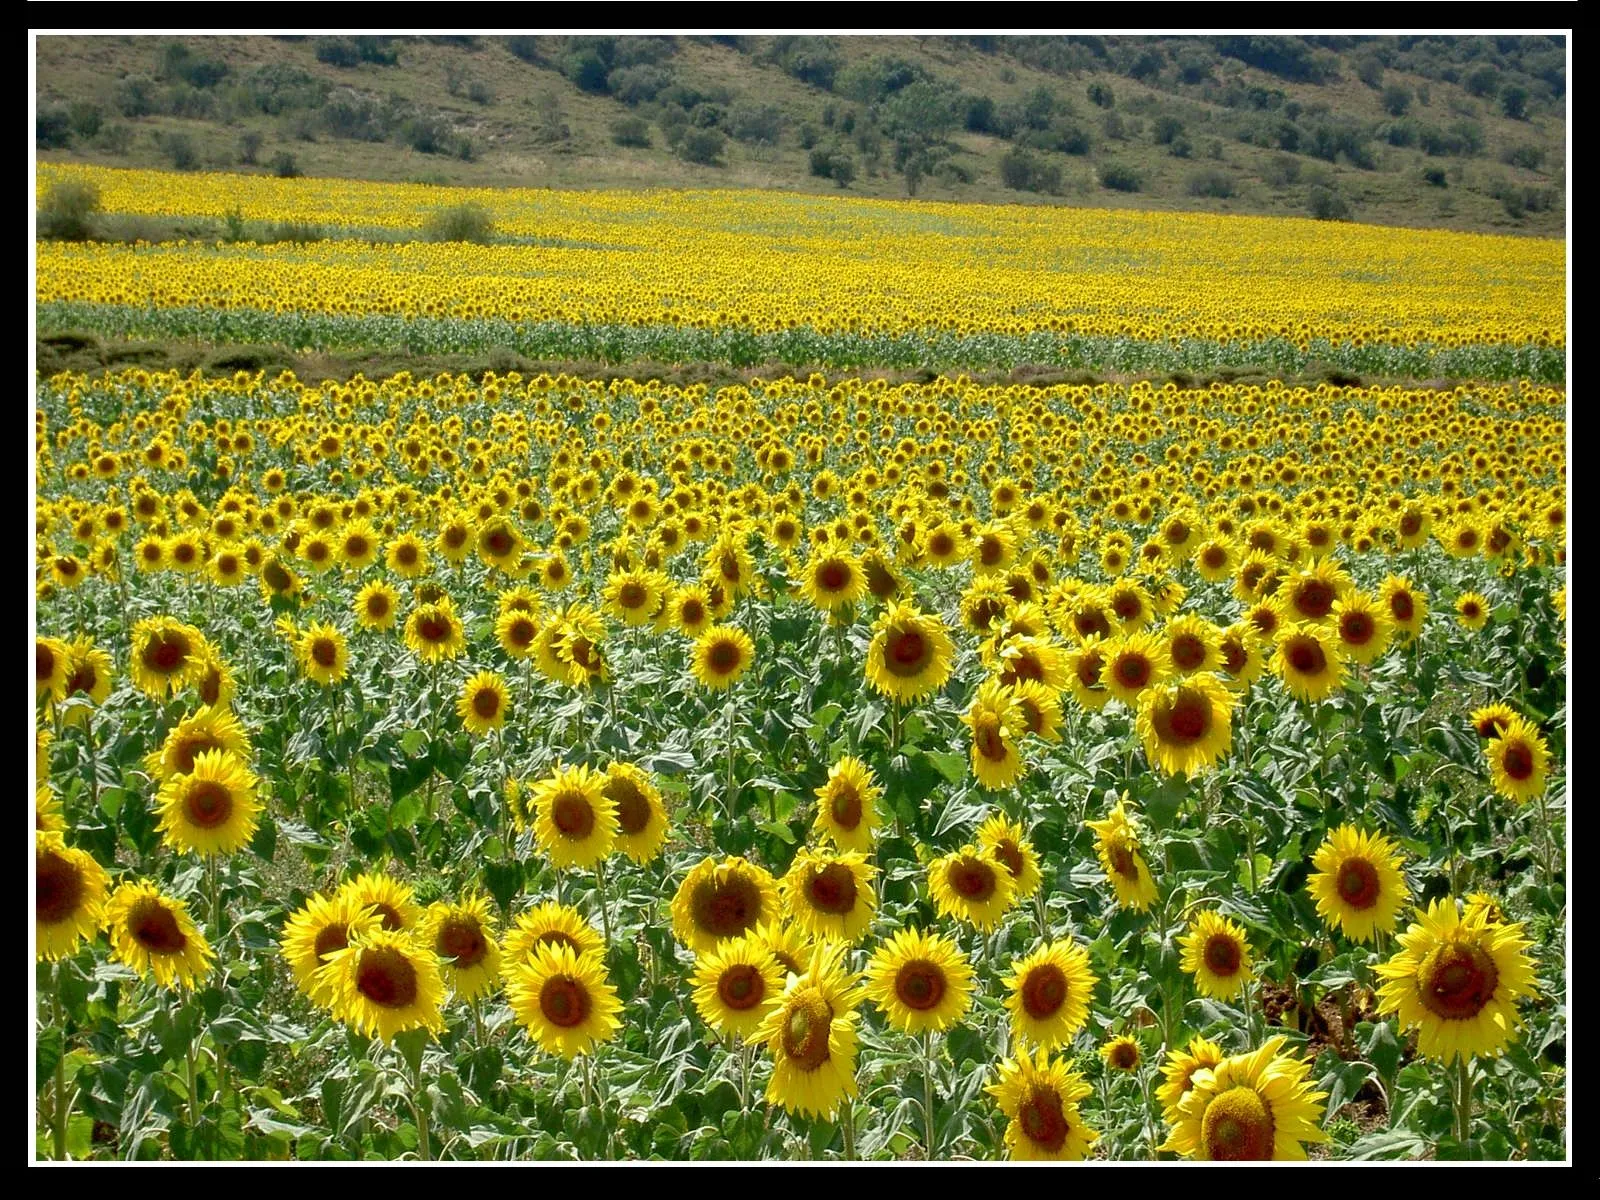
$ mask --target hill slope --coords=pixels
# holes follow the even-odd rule
[[[1565,51],[1558,38],[1433,38],[465,37],[447,38],[39,37],[38,143],[45,160],[237,170],[491,186],[776,188],[995,203],[1026,202],[1317,216],[1385,224],[1559,235],[1565,226]]]

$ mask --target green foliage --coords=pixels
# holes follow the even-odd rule
[[[494,240],[495,231],[493,219],[489,212],[477,203],[466,203],[437,211],[429,217],[424,232],[428,240],[436,242],[468,242],[480,244],[487,244]]]
[[[726,138],[718,130],[694,128],[685,132],[678,147],[680,155],[687,162],[699,165],[721,165],[720,157],[726,144]]]
[[[1063,177],[1060,167],[1022,149],[1013,149],[1002,156],[999,166],[1001,181],[1008,189],[1059,194]]]
[[[1214,168],[1202,168],[1189,175],[1186,182],[1186,189],[1189,195],[1225,199],[1233,196],[1236,190],[1231,176],[1224,171]]]
[[[1099,166],[1099,177],[1101,186],[1106,189],[1122,192],[1137,192],[1141,190],[1144,182],[1140,173],[1129,165],[1106,161]]]
[[[40,236],[64,241],[83,241],[95,236],[95,217],[101,210],[101,198],[98,188],[94,184],[78,180],[63,180],[54,184],[45,195],[37,214],[37,227]]]
[[[611,138],[614,143],[620,146],[648,148],[651,144],[649,123],[639,116],[626,116],[613,121],[610,126]]]

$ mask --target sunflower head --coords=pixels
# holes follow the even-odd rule
[[[942,915],[965,921],[984,931],[992,930],[1015,901],[1016,882],[1008,868],[993,852],[967,845],[932,862],[929,867],[929,891],[935,907]]]
[[[1013,964],[1012,974],[1003,981],[1008,991],[1006,1005],[1010,1012],[1012,1029],[1017,1036],[1045,1049],[1067,1044],[1087,1020],[1093,991],[1098,979],[1090,967],[1087,950],[1075,943],[1066,941],[1047,943]]]
[[[711,949],[721,941],[741,936],[762,924],[779,918],[780,906],[777,882],[763,868],[740,857],[722,859],[706,858],[689,872],[678,889],[671,906],[674,932],[679,941],[698,954]]]
[[[759,1025],[779,1002],[783,993],[785,971],[766,944],[751,935],[726,940],[697,957],[693,977],[693,998],[702,1018],[719,1034],[748,1040]]]
[[[952,938],[910,930],[900,930],[890,935],[874,954],[865,973],[864,994],[876,1004],[892,1027],[907,1033],[943,1032],[964,1016],[972,1000],[973,970]]]
[[[419,924],[417,938],[420,943],[430,947],[439,961],[445,984],[461,999],[471,1001],[492,991],[499,981],[501,966],[501,952],[497,941],[489,899],[479,893],[471,893],[456,902],[439,902],[429,907]]]
[[[37,954],[40,959],[55,961],[74,953],[82,940],[92,937],[99,926],[107,898],[109,877],[93,856],[80,849],[67,847],[60,832],[40,828],[36,833],[36,932]]]
[[[1326,1142],[1330,1136],[1319,1127],[1326,1093],[1313,1091],[1307,1078],[1311,1065],[1280,1053],[1287,1039],[1277,1035],[1252,1052],[1225,1058],[1214,1067],[1197,1069],[1191,1076],[1190,1086],[1176,1104],[1177,1121],[1164,1148],[1194,1159],[1216,1161],[1245,1161],[1305,1159],[1304,1142]]]
[[[161,827],[166,843],[177,852],[192,852],[205,856],[234,853],[246,846],[254,835],[262,808],[256,796],[257,779],[239,757],[227,749],[210,749],[194,754],[192,773],[185,775],[172,774],[162,786],[160,794]]]
[[[838,849],[865,852],[871,850],[875,830],[882,821],[877,806],[882,793],[869,766],[854,756],[844,756],[830,768],[827,782],[815,791],[818,801],[818,811],[814,827],[818,833],[825,835]]]
[[[948,680],[955,648],[939,616],[924,613],[912,606],[891,602],[877,622],[867,653],[866,676],[869,683],[882,694],[901,703],[912,703],[938,690]]]
[[[381,928],[381,919],[375,909],[358,907],[354,898],[347,894],[328,897],[319,893],[312,896],[287,919],[281,941],[281,951],[294,974],[297,986],[316,1003],[326,1006],[332,1003],[332,992],[326,989],[327,979],[318,975],[319,970],[334,952],[345,949],[352,940]]]
[[[1164,773],[1194,776],[1212,768],[1232,747],[1231,714],[1236,701],[1215,676],[1205,672],[1173,681],[1161,687],[1148,690],[1142,697],[1136,722],[1149,763]]]
[[[569,767],[557,766],[552,774],[534,784],[528,803],[535,815],[534,828],[539,843],[557,868],[590,869],[613,850],[618,829],[616,804],[606,793],[606,776],[586,766]]]
[[[506,997],[517,1019],[546,1052],[569,1059],[592,1052],[594,1045],[611,1039],[622,1025],[617,1015],[623,1006],[605,976],[603,965],[596,957],[576,955],[567,945],[540,945],[529,961],[514,963],[507,971]]]
[[[1066,1060],[1052,1060],[1043,1047],[1031,1052],[1025,1048],[1000,1064],[997,1081],[984,1089],[995,1097],[999,1109],[1009,1120],[1004,1139],[1009,1159],[1026,1161],[1082,1160],[1099,1135],[1082,1120],[1077,1103],[1090,1094],[1091,1088]]]
[[[876,870],[860,852],[842,851],[831,853],[802,848],[779,886],[791,918],[813,937],[820,940],[837,939],[852,942],[861,936],[871,922],[876,901],[871,882]]]
[[[775,1064],[767,1095],[770,1102],[796,1113],[832,1120],[842,1099],[856,1096],[855,1069],[859,989],[843,963],[843,944],[835,943],[817,948],[803,974],[791,978],[780,1001],[754,1031],[751,1039],[765,1042]]]
[[[659,854],[665,842],[668,829],[668,814],[660,792],[650,774],[632,764],[613,762],[607,766],[603,792],[614,803],[618,824],[615,848],[637,863],[648,862]]]
[[[1322,919],[1355,941],[1372,941],[1377,932],[1389,933],[1410,894],[1401,870],[1403,859],[1394,843],[1381,835],[1366,834],[1347,824],[1331,832],[1312,857],[1316,872],[1309,877],[1307,885]]]
[[[1190,920],[1188,932],[1179,939],[1182,969],[1195,976],[1196,987],[1204,995],[1223,1000],[1231,999],[1241,993],[1253,977],[1248,942],[1243,928],[1217,912],[1206,910],[1198,913]]]
[[[148,880],[121,884],[106,901],[103,919],[111,945],[111,958],[131,967],[142,976],[153,976],[163,987],[195,989],[209,973],[215,954],[194,923],[183,901],[167,896]]]
[[[1525,803],[1538,797],[1544,790],[1547,782],[1550,756],[1547,744],[1535,725],[1519,716],[1514,716],[1504,727],[1503,732],[1482,744],[1488,764],[1492,786],[1498,794],[1514,801]]]
[[[331,997],[330,1006],[334,1016],[362,1033],[390,1042],[397,1034],[420,1028],[437,1035],[445,1027],[439,1008],[445,990],[436,953],[409,932],[370,928],[356,936],[344,949],[333,951],[318,970],[314,988]]]
[[[725,690],[749,668],[754,658],[754,644],[748,634],[734,626],[713,626],[707,628],[696,640],[693,653],[693,674],[702,685],[713,690]]]

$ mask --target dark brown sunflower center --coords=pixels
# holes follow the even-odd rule
[[[627,609],[638,609],[644,606],[648,598],[648,591],[643,585],[631,581],[622,585],[618,592],[618,602],[621,607]]]
[[[973,733],[974,745],[982,757],[992,762],[1004,762],[1007,756],[1007,749],[1001,734],[999,718],[991,713],[985,713],[975,723]]]
[[[1327,665],[1326,656],[1321,646],[1315,640],[1298,638],[1291,641],[1287,648],[1285,657],[1293,670],[1299,674],[1309,676],[1317,676],[1323,673]]]
[[[739,1011],[747,1010],[759,1004],[765,996],[765,983],[759,970],[750,964],[736,964],[722,972],[717,985],[719,998],[726,1007]]]
[[[1248,653],[1242,642],[1237,639],[1230,638],[1223,641],[1221,648],[1224,668],[1231,674],[1236,676],[1240,674],[1248,663]]]
[[[717,675],[728,675],[737,668],[740,662],[741,656],[740,646],[731,640],[718,640],[709,647],[707,655],[707,665]]]
[[[305,553],[308,560],[314,562],[322,562],[329,558],[331,553],[331,548],[324,542],[318,540],[307,543]]]
[[[449,624],[432,615],[426,615],[419,618],[417,625],[418,638],[426,642],[442,642],[449,639],[451,630]]]
[[[499,558],[509,555],[516,547],[515,539],[511,535],[508,530],[501,528],[496,528],[487,533],[483,540],[483,545],[491,556]]]
[[[1530,779],[1535,774],[1535,762],[1530,747],[1518,740],[1504,747],[1501,759],[1502,768],[1509,777],[1519,782]]]
[[[1069,990],[1067,978],[1062,970],[1052,963],[1044,963],[1032,969],[1024,979],[1020,991],[1020,998],[1024,1011],[1031,1017],[1038,1020],[1047,1019],[1055,1014],[1065,1002]]]
[[[1348,859],[1340,866],[1337,877],[1337,889],[1341,898],[1347,905],[1360,910],[1370,909],[1378,900],[1380,888],[1378,874],[1373,865],[1362,859]]]
[[[333,952],[344,949],[348,946],[349,927],[343,922],[326,925],[317,934],[313,943],[313,951],[319,962],[325,959]]]
[[[458,918],[442,922],[437,935],[435,949],[441,957],[454,959],[456,969],[466,969],[475,966],[484,959],[488,951],[488,944],[476,918]]]
[[[1131,1070],[1137,1066],[1139,1057],[1139,1051],[1136,1044],[1125,1041],[1119,1041],[1111,1047],[1108,1057],[1108,1065],[1118,1070]]]
[[[1152,664],[1143,654],[1126,654],[1118,657],[1112,669],[1120,685],[1132,689],[1140,689],[1148,684],[1152,671]]]
[[[148,898],[138,902],[130,912],[127,921],[127,931],[145,949],[154,954],[177,954],[187,947],[187,939],[173,913],[157,900]]]
[[[930,536],[928,547],[929,553],[935,557],[941,558],[950,556],[954,550],[954,542],[948,533],[938,532]]]
[[[1461,614],[1468,619],[1476,619],[1482,612],[1481,606],[1475,601],[1468,600],[1462,603],[1461,608]]]
[[[724,551],[719,558],[719,571],[723,579],[732,584],[738,584],[742,578],[739,560],[736,554],[730,551]]]
[[[947,880],[952,889],[966,900],[973,902],[987,901],[994,893],[998,885],[994,869],[987,863],[971,857],[963,857],[949,868]]]
[[[410,543],[402,543],[395,547],[395,561],[400,565],[409,567],[418,561],[418,548]]]
[[[581,795],[564,793],[557,796],[552,803],[552,819],[558,830],[566,837],[576,840],[587,838],[595,826],[595,814],[588,800]]]
[[[1227,561],[1227,553],[1222,547],[1212,546],[1206,549],[1201,556],[1201,561],[1208,569],[1217,570],[1225,566]]]
[[[1260,1161],[1273,1159],[1275,1126],[1271,1113],[1262,1097],[1252,1088],[1240,1085],[1232,1088],[1213,1099],[1206,1109],[1201,1122],[1201,1136],[1208,1158],[1219,1161]]]
[[[816,574],[816,581],[819,588],[826,592],[837,592],[846,589],[852,580],[852,573],[847,565],[837,560],[829,560],[821,565]]]
[[[1016,1119],[1023,1132],[1034,1144],[1051,1153],[1059,1153],[1070,1131],[1059,1093],[1051,1087],[1034,1085],[1018,1107]]]
[[[471,701],[473,710],[478,717],[485,719],[491,719],[499,713],[501,705],[499,693],[491,688],[481,688],[474,693]]]
[[[369,617],[380,619],[387,616],[390,610],[390,603],[388,597],[382,593],[372,593],[366,600],[366,611]]]
[[[642,791],[629,779],[620,776],[610,778],[605,785],[604,794],[614,803],[621,832],[628,835],[638,834],[646,828],[650,818],[650,806]]]
[[[377,911],[380,917],[382,928],[387,931],[398,931],[404,927],[404,921],[398,910],[385,902],[373,902],[367,905]]]
[[[357,988],[367,999],[380,1006],[390,1008],[404,1008],[415,1002],[420,994],[416,969],[403,953],[391,947],[372,947],[362,951],[357,970]]]
[[[332,639],[320,638],[314,641],[311,648],[311,656],[318,665],[325,668],[331,668],[336,665],[338,658],[338,647]]]
[[[899,586],[896,578],[883,564],[876,561],[869,561],[865,568],[865,573],[868,589],[875,598],[883,599],[895,593]]]
[[[847,865],[833,863],[812,871],[806,882],[806,895],[811,906],[818,911],[834,915],[844,915],[854,911],[857,895],[857,884],[854,875]]]
[[[36,921],[46,924],[55,924],[68,920],[76,914],[86,891],[86,882],[83,872],[73,863],[52,851],[36,854]]]
[[[368,540],[362,535],[351,535],[345,540],[344,547],[345,556],[352,560],[358,560],[367,557],[371,551],[371,546]]]
[[[1136,881],[1138,877],[1137,863],[1134,852],[1129,846],[1119,844],[1111,848],[1108,855],[1113,871],[1118,875],[1131,881]]]
[[[287,591],[292,585],[292,581],[287,570],[280,564],[276,562],[269,562],[262,570],[262,577],[271,589],[276,592]]]
[[[932,652],[926,638],[917,629],[892,630],[887,638],[884,657],[884,665],[889,672],[901,678],[910,678],[921,674],[931,660]]]
[[[1185,672],[1191,672],[1203,665],[1207,656],[1207,649],[1204,642],[1198,637],[1192,634],[1182,634],[1172,640],[1170,650],[1173,661],[1178,668]]]
[[[1241,962],[1241,949],[1238,943],[1233,937],[1226,934],[1216,934],[1209,938],[1204,948],[1203,956],[1206,967],[1214,974],[1223,977],[1233,976],[1239,969]]]
[[[230,789],[222,783],[212,780],[203,780],[191,784],[185,800],[186,815],[190,824],[207,829],[214,828],[227,822],[233,812],[234,802]]]
[[[707,880],[696,888],[691,898],[691,912],[697,928],[719,939],[739,936],[760,921],[763,915],[760,889],[753,881],[738,875],[731,875],[722,881]]]
[[[1294,605],[1298,612],[1310,619],[1320,619],[1328,614],[1336,597],[1333,588],[1319,580],[1311,580],[1302,584],[1295,594]]]
[[[781,1043],[785,1058],[803,1071],[810,1072],[817,1070],[829,1057],[829,1038],[833,1013],[831,1007],[814,988],[809,988],[790,999],[790,1007],[781,1029]]]
[[[1408,512],[1401,516],[1399,523],[1399,530],[1403,537],[1414,537],[1419,533],[1422,527],[1422,518],[1420,514]]]
[[[1374,635],[1375,629],[1372,619],[1368,614],[1361,612],[1345,613],[1340,622],[1340,635],[1343,641],[1352,645],[1365,645]]]
[[[1107,637],[1110,632],[1109,622],[1103,612],[1097,609],[1080,610],[1074,613],[1073,623],[1080,640],[1086,640],[1092,636]]]
[[[935,963],[924,960],[914,960],[903,965],[896,974],[894,988],[897,999],[907,1007],[919,1011],[926,1011],[937,1007],[946,993],[948,986],[943,969]]]
[[[969,611],[971,623],[980,630],[990,629],[996,619],[1003,615],[1005,608],[1003,601],[990,597],[974,601]]]
[[[1437,950],[1423,965],[1420,975],[1420,997],[1424,1005],[1437,1016],[1449,1020],[1463,1020],[1475,1017],[1493,998],[1498,984],[1499,972],[1494,960],[1480,947],[1472,945],[1446,945]]]
[[[154,636],[146,645],[141,656],[143,665],[154,673],[172,674],[184,666],[191,651],[189,639],[175,630]]]
[[[856,787],[846,779],[833,781],[829,803],[829,812],[834,823],[844,830],[852,831],[858,827],[863,815],[862,799]]]
[[[556,930],[551,930],[539,934],[534,940],[530,949],[529,959],[531,962],[535,952],[539,946],[565,946],[571,949],[575,955],[582,955],[583,947],[575,938],[564,932]]]
[[[685,625],[692,626],[700,624],[705,618],[706,612],[704,604],[698,598],[689,598],[682,603],[679,610],[680,622]]]
[[[581,1025],[587,1018],[592,1006],[587,990],[576,980],[566,976],[555,976],[546,981],[540,990],[539,1003],[541,1014],[551,1023],[562,1028],[570,1028]]]
[[[1167,712],[1165,722],[1157,720],[1156,727],[1161,740],[1188,745],[1198,741],[1206,734],[1211,722],[1210,705],[1203,697],[1182,691]]]
[[[980,561],[985,565],[993,565],[1001,561],[1004,555],[1004,545],[999,539],[991,535],[985,535],[979,542]]]

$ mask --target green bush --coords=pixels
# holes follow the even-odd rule
[[[1224,199],[1233,197],[1235,190],[1232,178],[1225,172],[1215,168],[1203,168],[1194,172],[1188,177],[1186,185],[1188,194],[1192,196]]]
[[[301,176],[302,172],[297,162],[295,155],[286,151],[281,151],[274,156],[271,165],[274,175],[279,178],[296,178]]]
[[[95,185],[85,181],[67,179],[56,182],[47,193],[38,211],[38,231],[40,236],[58,240],[81,241],[93,238],[95,225],[93,218],[100,210],[100,195]]]
[[[679,149],[680,154],[688,162],[701,165],[720,165],[719,156],[723,151],[726,140],[723,134],[714,129],[706,128],[696,128],[686,132],[682,139]]]
[[[157,134],[156,139],[157,146],[177,170],[193,170],[199,166],[199,154],[191,138],[185,132]]]
[[[613,122],[610,127],[611,139],[618,146],[647,148],[651,145],[651,141],[648,122],[639,116],[625,116]]]
[[[437,211],[431,215],[424,228],[427,239],[436,242],[468,242],[487,245],[494,237],[494,225],[492,217],[482,206],[475,203],[468,203]]]
[[[1314,185],[1310,190],[1308,196],[1308,211],[1312,217],[1319,220],[1348,221],[1351,217],[1351,206],[1335,189],[1321,185]]]
[[[1544,161],[1545,151],[1542,147],[1531,144],[1524,144],[1511,147],[1502,152],[1501,160],[1507,164],[1529,170],[1538,170]]]
[[[36,145],[42,149],[62,148],[71,144],[72,136],[69,111],[65,105],[40,106],[36,113]]]
[[[1143,186],[1143,180],[1134,169],[1124,164],[1112,163],[1103,163],[1100,169],[1100,183],[1103,188],[1128,193],[1139,192]]]

